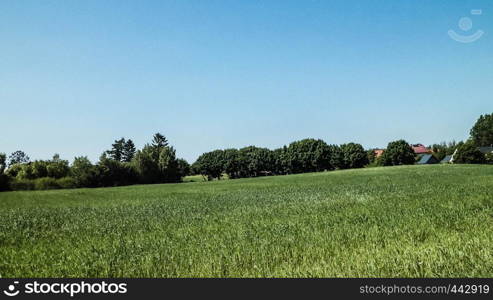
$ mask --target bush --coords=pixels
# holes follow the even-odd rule
[[[70,177],[64,177],[56,180],[58,185],[61,189],[69,189],[76,188],[77,186],[77,184],[74,178]]]
[[[20,179],[16,178],[10,181],[10,189],[15,191],[20,190],[35,190],[35,185],[34,180],[26,179]]]
[[[0,191],[5,191],[10,190],[10,180],[9,176],[8,176],[4,174],[0,174]]]
[[[87,157],[76,157],[71,167],[71,175],[77,187],[97,187],[99,184],[98,175],[98,171],[96,167],[91,163]]]
[[[347,143],[349,144],[344,144],[340,146],[342,154],[343,160],[343,166],[345,169],[350,168],[362,168],[369,163],[367,154],[362,145],[354,143]]]
[[[478,164],[485,163],[485,161],[486,163],[485,156],[477,147],[474,143],[473,141],[468,141],[458,146],[460,147],[457,148],[457,152],[454,156],[454,163],[474,164]]]
[[[487,153],[485,156],[486,163],[491,164],[493,164],[493,152],[491,153]]]
[[[288,169],[288,173],[297,173],[321,171],[332,169],[331,160],[331,149],[323,140],[305,139],[291,143],[287,148],[285,154],[286,164]]]
[[[61,188],[57,181],[57,179],[49,177],[43,177],[45,178],[40,178],[33,180],[34,184],[34,189],[37,190],[42,190],[59,189]]]
[[[410,165],[415,163],[415,155],[414,151],[410,145],[404,140],[397,140],[399,141],[390,142],[381,157],[381,161],[384,166],[399,165]]]

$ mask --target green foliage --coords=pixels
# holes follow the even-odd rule
[[[481,115],[474,125],[470,131],[471,138],[473,143],[477,146],[493,146],[493,114],[489,114]]]
[[[136,148],[133,141],[130,139],[128,139],[125,143],[123,148],[122,157],[122,161],[125,162],[131,162],[134,157],[136,152]]]
[[[474,143],[473,141],[467,141],[459,146],[455,155],[454,156],[454,163],[478,164],[485,163],[485,156],[478,148]]]
[[[3,174],[7,166],[7,161],[6,154],[4,153],[0,153],[0,174]]]
[[[0,271],[4,278],[33,277],[88,277],[111,278],[146,277],[373,277],[472,277],[491,278],[493,274],[493,245],[491,217],[493,213],[493,165],[430,165],[363,169],[294,175],[219,181],[211,183],[196,183],[122,187],[101,189],[8,192],[0,194]]]
[[[9,161],[8,165],[11,166],[17,164],[21,164],[28,163],[30,160],[29,156],[25,153],[22,151],[19,150],[14,152],[9,156],[8,162]]]
[[[447,155],[452,155],[459,145],[454,141],[447,143],[446,142],[442,142],[438,144],[434,144],[430,147],[434,156],[439,160],[441,161]]]
[[[138,181],[138,175],[132,165],[128,163],[124,163],[108,158],[104,153],[97,164],[98,180],[100,186],[118,186],[134,184]]]
[[[155,183],[178,182],[181,180],[181,176],[176,157],[174,148],[169,146],[162,146],[158,143],[153,145],[146,145],[142,150],[138,150],[132,163],[132,164],[137,172],[139,178],[139,182],[144,183]]]
[[[491,153],[487,153],[485,156],[485,162],[489,164],[493,164],[493,152],[489,152]]]
[[[407,165],[415,163],[415,154],[411,146],[404,140],[397,140],[399,141],[390,142],[381,157],[381,161],[384,166],[399,165]]]
[[[254,177],[271,174],[274,169],[274,157],[270,150],[266,148],[261,148],[253,146],[249,146],[241,149],[238,152],[239,177]]]
[[[122,162],[131,162],[135,154],[136,150],[135,146],[132,140],[130,139],[126,140],[122,137],[121,139],[115,140],[113,144],[112,143],[112,148],[106,152],[109,157],[110,158],[117,161]]]
[[[71,167],[71,175],[77,187],[97,187],[99,184],[99,180],[98,171],[97,167],[93,165],[87,157],[76,157]]]
[[[225,163],[224,158],[224,150],[215,150],[213,151],[204,153],[200,156],[194,164],[194,168],[202,175],[207,177],[209,181],[215,179],[220,179],[223,172]]]
[[[178,172],[181,178],[190,175],[190,170],[191,168],[189,163],[184,159],[178,159],[177,162],[177,166]]]
[[[369,162],[367,155],[367,153],[364,149],[362,145],[355,143],[347,143],[349,144],[344,144],[340,146],[342,154],[343,169],[354,168],[361,168],[368,164]]]
[[[331,154],[329,146],[323,141],[319,139],[318,140],[312,139],[306,139],[298,141],[292,143],[287,147],[285,155],[287,168],[287,173],[295,173],[312,172],[328,170],[332,168],[331,163]]]
[[[117,140],[115,140],[110,151],[109,149],[107,152],[108,157],[112,159],[120,162],[123,161],[123,154],[126,143],[125,138],[122,137],[121,139]]]
[[[34,180],[30,179],[25,179],[13,178],[10,183],[10,189],[15,191],[24,190],[35,190],[35,184]]]
[[[46,168],[48,178],[49,177],[55,178],[56,179],[64,177],[67,177],[70,173],[69,161],[60,159],[59,155],[55,153],[52,160],[48,162]]]

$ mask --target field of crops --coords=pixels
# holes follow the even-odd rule
[[[378,276],[429,277],[493,277],[493,166],[453,165],[376,168],[248,179],[92,189],[0,193],[0,276],[7,277],[269,277],[372,277]]]

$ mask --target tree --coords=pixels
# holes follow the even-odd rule
[[[5,174],[4,173],[5,170],[7,165],[6,161],[7,159],[6,155],[4,153],[0,153],[0,191],[5,191],[9,189],[9,177]]]
[[[168,146],[168,142],[165,136],[159,133],[155,133],[157,134],[154,134],[152,142],[152,146],[158,148],[163,148]]]
[[[329,154],[329,166],[328,170],[340,169],[344,169],[344,158],[342,150],[340,146],[336,145],[330,145],[328,146]]]
[[[124,138],[122,137],[121,139],[117,140],[116,139],[112,145],[112,148],[106,152],[109,157],[110,158],[117,161],[122,161],[123,154],[124,148],[126,142]]]
[[[96,166],[97,170],[97,175],[99,182],[100,186],[121,186],[126,185],[133,184],[137,182],[137,174],[135,170],[131,164],[127,163],[123,163],[119,161],[109,158],[106,153],[103,153],[100,158],[99,162]]]
[[[131,139],[128,139],[124,144],[122,154],[122,161],[125,162],[131,162],[133,158],[135,155],[136,149],[134,143]]]
[[[173,147],[169,146],[165,137],[158,133],[154,135],[152,144],[145,145],[143,149],[136,152],[134,159],[132,160],[132,164],[135,168],[139,176],[140,183],[155,183],[178,182],[181,180],[181,175],[176,157],[176,153]]]
[[[178,172],[181,178],[190,175],[191,169],[190,164],[184,159],[178,159],[177,162],[177,166]]]
[[[274,158],[270,150],[266,148],[261,148],[253,146],[249,146],[243,148],[238,151],[238,155],[239,177],[255,177],[272,173],[274,169]]]
[[[47,177],[58,178],[56,179],[68,176],[70,172],[69,161],[60,159],[59,155],[55,153],[52,160],[47,163],[46,169],[47,173]]]
[[[212,180],[215,178],[220,179],[224,170],[225,161],[224,160],[224,154],[223,150],[216,150],[204,153],[200,156],[194,164],[196,169],[201,175],[206,176],[208,180]]]
[[[7,158],[5,153],[0,153],[0,174],[3,174],[7,166]]]
[[[415,154],[411,146],[404,140],[394,141],[389,143],[386,150],[384,152],[381,157],[382,164],[385,166],[396,165],[407,165],[415,163]]]
[[[93,165],[87,157],[76,157],[73,162],[71,166],[71,175],[74,179],[78,187],[95,187],[99,185],[98,174],[96,166]]]
[[[493,145],[493,114],[489,114],[481,115],[474,125],[470,131],[471,138],[473,143],[477,146],[489,146]]]
[[[312,139],[305,139],[291,143],[287,148],[285,153],[287,162],[287,168],[289,173],[297,173],[321,171],[330,169],[331,167],[330,161],[331,155],[329,146],[323,141],[319,139],[318,140]]]
[[[455,156],[454,154],[454,163],[474,164],[478,164],[485,163],[485,155],[479,150],[474,141],[470,140],[458,146]]]
[[[486,154],[485,155],[485,159],[486,163],[491,164],[493,164],[493,152],[491,152]]]
[[[354,143],[347,143],[349,144],[344,144],[340,146],[342,154],[343,168],[347,169],[348,168],[361,168],[368,164],[369,162],[367,155],[362,145]]]
[[[19,150],[14,152],[9,156],[9,166],[15,165],[16,164],[20,164],[27,163],[31,160],[30,159],[27,155],[27,154],[22,151]]]
[[[232,149],[225,149],[223,152],[223,169],[230,179],[240,178],[241,174],[240,155],[239,150],[231,148]]]

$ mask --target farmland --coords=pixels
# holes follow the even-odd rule
[[[0,277],[6,277],[489,277],[493,276],[493,166],[477,165],[430,165],[374,168],[246,179],[87,189],[13,192],[0,193]]]

